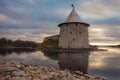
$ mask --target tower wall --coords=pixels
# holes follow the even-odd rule
[[[80,23],[65,23],[67,24],[62,24],[60,27],[60,32],[59,43],[59,47],[62,48],[89,48],[88,32],[88,25]]]

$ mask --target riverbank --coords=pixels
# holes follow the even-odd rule
[[[106,79],[94,76],[95,75],[83,74],[82,72],[78,71],[60,70],[62,69],[49,68],[41,66],[35,65],[27,64],[16,62],[4,61],[0,61],[0,80],[106,80]]]

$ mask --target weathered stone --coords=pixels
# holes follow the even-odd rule
[[[1,74],[5,71],[3,69],[0,69],[0,74]]]
[[[33,78],[33,80],[41,80],[38,78]]]
[[[80,79],[85,80],[85,77],[83,76],[81,76]]]
[[[5,80],[5,78],[3,77],[1,78],[0,79],[1,80]]]
[[[27,80],[23,77],[13,77],[9,80]]]
[[[87,77],[90,79],[95,79],[95,76],[89,75]],[[86,77],[87,76],[85,76],[85,77]]]
[[[42,75],[38,74],[35,74],[34,77],[36,78],[38,78]]]
[[[63,70],[52,68],[51,69],[41,66],[29,65],[28,67],[28,64],[26,68],[23,63],[19,63],[15,62],[16,63],[10,62],[6,62],[6,64],[1,65],[1,61],[0,63],[0,72],[1,72],[0,76],[0,80],[106,80],[106,79],[94,76],[87,74],[83,74],[82,72],[78,71],[70,71],[66,69],[67,70]],[[21,67],[22,65],[22,69]]]
[[[20,68],[22,66],[19,64],[14,65],[18,68]]]
[[[18,76],[18,77],[26,75],[25,74],[25,72],[23,71],[14,71],[12,74],[12,76]]]
[[[33,74],[35,71],[31,70],[28,71]]]
[[[77,79],[73,76],[69,75],[68,78],[68,80],[75,80]]]
[[[8,75],[4,77],[6,78],[4,79],[9,80],[11,77],[11,75]]]
[[[50,80],[57,80],[58,79],[57,76],[53,75],[50,77]]]
[[[51,71],[49,72],[56,71],[56,69],[52,68],[48,70]]]
[[[30,76],[26,77],[23,78],[26,80],[31,80],[33,78]]]
[[[25,67],[28,67],[30,65],[28,64],[24,64]]]
[[[14,67],[5,67],[4,70],[4,72],[8,72],[15,71],[17,69]]]
[[[24,65],[20,65],[22,66],[18,69],[24,70],[25,68],[25,66]]]

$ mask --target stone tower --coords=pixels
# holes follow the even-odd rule
[[[74,7],[74,5],[72,5],[73,7],[73,9],[69,15],[65,22],[58,25],[60,28],[60,32],[59,43],[59,47],[62,48],[89,48],[88,32],[88,30],[89,24],[86,23],[82,21],[78,14],[77,13]]]

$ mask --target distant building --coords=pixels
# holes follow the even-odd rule
[[[73,8],[73,9],[69,15],[65,22],[58,25],[60,28],[59,44],[59,47],[62,48],[89,48],[88,32],[88,26],[90,25],[82,21],[78,14],[77,13],[73,5],[72,4]]]
[[[55,35],[53,36],[45,37],[44,40],[44,42],[50,40],[59,40],[59,35]]]

